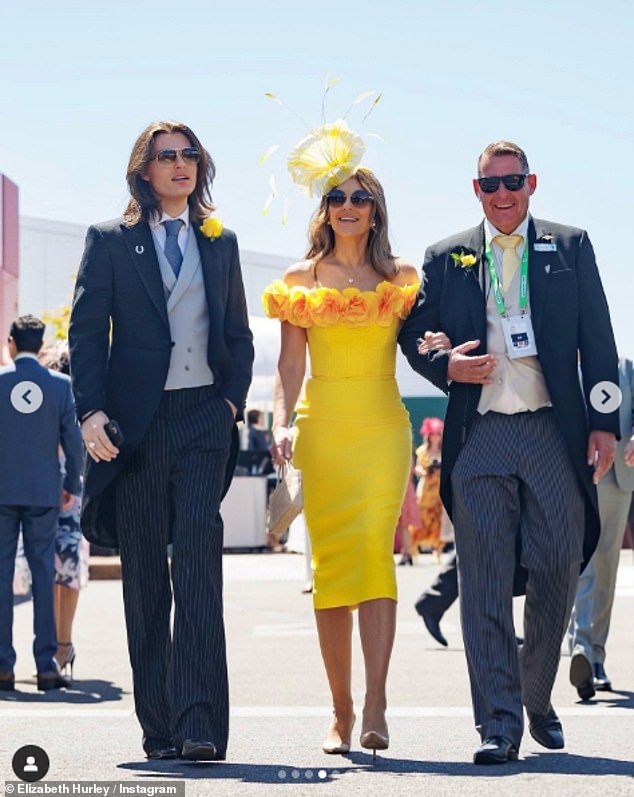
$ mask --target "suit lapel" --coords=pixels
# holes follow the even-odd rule
[[[220,287],[223,272],[222,268],[221,247],[222,249],[221,239],[209,239],[200,232],[198,223],[193,223],[192,228],[196,236],[199,251],[207,301],[210,309],[210,318],[211,316],[211,310],[218,302],[221,295]]]
[[[142,222],[131,227],[121,226],[123,238],[134,266],[161,318],[169,329],[169,324],[164,289],[152,234],[147,223]]]
[[[475,266],[469,270],[469,274],[463,275],[467,282],[466,288],[469,292],[469,305],[473,324],[478,336],[481,340],[486,330],[486,299],[484,291],[486,262],[484,254],[484,227],[483,223],[472,230],[472,234],[466,245],[475,255],[477,262]]]
[[[535,251],[535,243],[557,243],[555,239],[539,220],[535,220],[529,219],[527,246],[530,248],[528,252],[529,272],[529,298],[532,324],[536,339],[538,338],[544,314],[544,304],[546,299],[551,269],[553,261],[557,259],[556,253],[550,252]]]

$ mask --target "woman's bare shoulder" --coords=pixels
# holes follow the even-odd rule
[[[394,281],[397,285],[410,285],[413,283],[420,282],[420,276],[418,268],[410,261],[401,258],[397,258],[396,263],[398,271]]]
[[[284,274],[284,281],[288,287],[300,286],[310,288],[314,286],[314,264],[312,260],[303,260],[295,263],[288,268]]]

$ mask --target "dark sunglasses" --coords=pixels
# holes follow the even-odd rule
[[[193,147],[187,147],[179,149],[172,148],[159,150],[150,160],[156,159],[159,164],[170,165],[176,163],[178,154],[180,154],[183,161],[189,165],[194,164],[198,164],[200,160],[200,154],[199,150]]]
[[[517,191],[523,188],[526,179],[528,174],[510,174],[510,175],[486,177],[477,178],[478,184],[482,192],[489,194],[498,191],[501,181],[507,190],[512,191]]]
[[[368,192],[364,190],[355,190],[349,197],[350,202],[355,206],[362,207],[374,201],[374,197]],[[335,207],[342,207],[348,198],[344,191],[338,190],[333,190],[327,194],[325,198],[330,206]]]

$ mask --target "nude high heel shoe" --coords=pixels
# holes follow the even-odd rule
[[[368,727],[365,723],[365,716],[360,738],[360,744],[362,748],[372,750],[373,764],[376,759],[376,750],[387,750],[389,746],[389,734],[386,721],[383,715],[382,722],[376,723],[385,730],[378,731]]]
[[[376,759],[376,750],[386,750],[389,746],[389,736],[376,731],[367,731],[361,734],[360,741],[361,748],[370,749],[372,750],[373,763]]]
[[[337,723],[336,717],[333,717],[331,725],[322,745],[323,752],[329,754],[347,754],[350,750],[350,740],[355,721],[355,716],[353,713],[351,725],[346,736],[336,733],[335,727]],[[340,738],[337,740],[337,735]]]

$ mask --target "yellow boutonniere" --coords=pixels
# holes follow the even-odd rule
[[[205,219],[200,227],[200,231],[208,238],[212,241],[217,238],[220,237],[223,231],[223,223],[217,218],[209,217]]]
[[[454,261],[454,265],[463,269],[468,269],[476,264],[477,260],[473,252],[462,249],[458,252],[452,252],[451,255]]]

